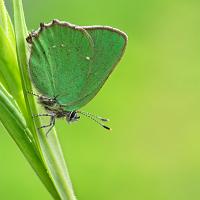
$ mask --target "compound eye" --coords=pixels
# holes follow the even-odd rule
[[[78,116],[76,111],[69,112],[69,110],[66,114],[66,118],[69,123],[72,122],[76,121],[81,117]]]
[[[71,114],[70,118],[71,120],[76,119],[77,115],[76,111],[73,111]]]

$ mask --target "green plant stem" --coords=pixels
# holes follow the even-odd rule
[[[0,119],[2,123],[22,152],[32,167],[40,178],[43,183],[54,198],[55,199],[60,200],[60,198],[50,178],[46,174],[46,170],[44,167],[40,157],[38,154],[32,137],[30,137],[31,134],[28,128],[27,128],[25,120],[16,105],[15,101],[6,91],[4,87],[0,83],[0,104],[1,110],[0,115]]]
[[[16,46],[13,27],[9,16],[4,4],[4,0],[0,0],[0,53],[1,54],[0,59],[0,79],[4,86],[14,98],[18,103],[18,105],[24,114],[26,111],[24,104],[25,104],[24,99],[22,93],[21,82],[19,74],[19,70],[17,62],[16,47]]]

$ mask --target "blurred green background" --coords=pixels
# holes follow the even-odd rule
[[[56,125],[78,200],[196,200],[200,200],[200,67],[200,1],[196,0],[107,0],[70,0],[29,0],[24,2],[24,9],[29,30],[36,29],[40,22],[48,22],[54,18],[80,25],[91,25],[98,24],[116,27],[126,32],[129,37],[128,47],[122,60],[112,75],[99,93],[83,110],[98,114],[110,118],[113,131],[109,133],[88,119],[82,118],[79,122],[68,126],[64,120],[57,121]],[[13,200],[37,199],[50,200],[50,196],[6,131],[0,126],[0,199]],[[7,1],[8,8],[11,8]]]

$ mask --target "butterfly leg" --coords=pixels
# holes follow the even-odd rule
[[[43,103],[55,103],[56,101],[56,99],[58,95],[53,98],[49,98],[42,95],[33,93],[34,92],[27,91],[27,93],[37,97],[40,102]]]
[[[33,113],[33,117],[37,117],[46,116],[50,116],[51,118],[52,114],[44,113],[46,114],[36,114],[34,115]]]
[[[41,95],[33,93],[34,92],[27,91],[27,93],[32,95],[38,97],[38,98],[42,96]]]
[[[50,127],[46,133],[46,136],[48,136],[48,134],[55,125],[55,116],[51,117],[51,123],[50,121],[51,126]]]
[[[38,128],[39,129],[46,128],[50,127],[49,128],[46,133],[46,137],[48,134],[54,126],[55,124],[55,115],[50,115],[51,116],[50,121],[51,122],[47,125],[44,125]]]

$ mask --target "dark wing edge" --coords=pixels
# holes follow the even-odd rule
[[[85,29],[81,26],[75,25],[68,22],[57,20],[59,19],[53,19],[50,23],[44,24],[46,23],[40,23],[40,27],[37,30],[30,32],[26,39],[26,41],[30,44],[34,43],[33,42],[33,39],[39,37],[39,35],[44,29],[49,28],[52,26],[57,25],[58,25],[71,28],[81,30],[85,31],[83,30]]]

